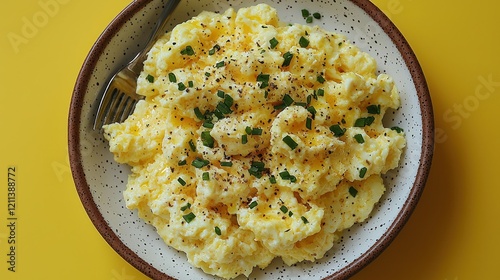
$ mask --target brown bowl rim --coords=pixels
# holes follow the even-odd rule
[[[422,115],[422,142],[420,162],[416,178],[407,200],[402,207],[396,218],[387,230],[375,244],[359,257],[347,266],[337,271],[324,279],[345,279],[352,276],[371,262],[385,250],[398,234],[411,216],[422,194],[430,171],[434,149],[434,121],[431,97],[423,71],[417,58],[406,39],[391,20],[376,6],[368,0],[349,0],[366,12],[386,33],[391,39],[401,54],[412,77],[416,89]],[[96,65],[98,58],[107,46],[117,30],[121,29],[123,25],[152,0],[136,0],[130,4],[113,19],[94,44],[86,58],[78,75],[71,99],[68,120],[68,149],[71,169],[77,192],[82,203],[91,221],[105,240],[120,256],[137,269],[149,277],[155,279],[175,279],[158,270],[141,258],[123,243],[110,227],[104,219],[93,199],[81,162],[79,126],[81,119],[81,111],[85,94],[92,71]]]

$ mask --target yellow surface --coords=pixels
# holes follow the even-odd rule
[[[68,107],[75,80],[82,63],[93,43],[107,25],[130,1],[125,0],[103,1],[23,0],[2,2],[0,10],[0,86],[0,279],[95,279],[138,280],[146,278],[111,249],[92,225],[81,204],[74,187],[68,164],[66,131]],[[500,6],[496,0],[481,0],[472,2],[418,0],[373,0],[392,19],[411,44],[425,72],[434,103],[437,138],[433,168],[426,189],[414,214],[400,234],[386,251],[352,279],[429,279],[452,280],[475,279],[500,279],[497,256],[500,249],[500,226],[498,215],[500,211],[500,184],[495,180],[500,154],[497,145],[500,131],[497,127],[497,114],[500,103],[500,56],[497,51],[500,44],[498,11]],[[14,215],[16,224],[16,272],[8,271],[10,230],[8,226],[8,169],[11,165],[16,168],[16,207]],[[53,3],[49,10],[43,3]]]

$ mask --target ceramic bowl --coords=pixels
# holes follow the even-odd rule
[[[351,41],[376,59],[379,73],[387,73],[393,77],[400,91],[401,108],[386,115],[386,126],[396,125],[405,129],[407,145],[398,168],[384,175],[387,190],[368,220],[345,231],[341,240],[321,259],[315,262],[305,262],[289,267],[277,259],[265,270],[255,269],[249,279],[343,279],[351,276],[377,257],[393,240],[409,218],[421,195],[429,172],[433,151],[433,111],[427,85],[418,61],[408,43],[392,22],[371,2],[362,0],[345,1],[303,0],[263,0],[258,3],[268,3],[277,9],[282,21],[306,24],[301,14],[301,9],[320,12],[324,17],[313,22],[326,29],[346,35]],[[188,263],[184,254],[166,246],[152,227],[138,218],[136,212],[127,209],[122,195],[129,171],[128,167],[115,163],[101,132],[92,130],[92,125],[103,86],[111,74],[136,55],[145,42],[163,6],[163,2],[158,0],[135,0],[128,6],[109,24],[90,51],[77,78],[70,106],[69,121],[69,152],[71,167],[77,191],[84,207],[95,226],[112,248],[131,264],[146,275],[155,279],[214,279]],[[223,1],[203,0],[183,0],[170,21],[171,27],[196,15],[203,10],[223,11],[230,7],[237,8],[256,4],[258,1],[230,0]]]

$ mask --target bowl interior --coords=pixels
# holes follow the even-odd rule
[[[344,34],[356,45],[377,59],[379,72],[391,75],[395,80],[400,92],[401,102],[400,109],[388,112],[384,120],[387,126],[396,125],[403,128],[406,134],[407,145],[398,168],[387,173],[384,178],[388,189],[368,220],[345,231],[341,241],[330,250],[325,257],[313,263],[306,262],[289,267],[277,259],[265,270],[255,269],[250,278],[265,279],[297,279],[306,275],[315,278],[350,276],[374,258],[390,243],[409,217],[421,194],[429,169],[432,153],[432,109],[424,77],[417,61],[403,37],[384,15],[368,1],[320,1],[310,0],[282,1],[258,1],[268,3],[277,9],[282,21],[306,24],[301,14],[301,9],[306,8],[312,12],[320,12],[323,18],[312,22],[328,30]],[[133,2],[112,22],[97,41],[85,62],[76,84],[70,109],[69,128],[69,140],[71,164],[78,192],[89,215],[99,231],[112,247],[128,261],[150,277],[159,278],[163,277],[209,279],[213,278],[188,264],[184,254],[166,246],[158,236],[153,228],[138,218],[137,213],[126,209],[122,194],[126,184],[129,168],[114,162],[107,143],[100,132],[92,130],[92,123],[102,89],[110,74],[122,66],[135,55],[145,42],[162,8],[162,1],[143,0]],[[252,1],[233,0],[223,1],[202,0],[198,1],[184,0],[178,7],[170,22],[171,26],[189,19],[204,10],[223,11],[230,7],[237,8],[257,4]]]

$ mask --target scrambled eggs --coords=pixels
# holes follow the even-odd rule
[[[396,167],[406,142],[400,129],[384,128],[382,119],[387,109],[399,107],[399,96],[392,78],[384,74],[377,75],[375,60],[350,43],[344,36],[325,31],[316,26],[282,23],[273,7],[261,4],[236,11],[230,9],[221,14],[206,12],[178,26],[158,41],[150,52],[138,81],[137,92],[147,98],[138,103],[134,113],[125,122],[107,125],[104,132],[116,161],[132,166],[124,198],[129,209],[137,209],[140,216],[153,226],[168,245],[185,252],[190,263],[208,273],[225,278],[234,278],[241,274],[249,275],[255,266],[264,268],[276,257],[281,257],[288,266],[305,260],[312,261],[322,257],[339,238],[342,231],[367,218],[385,190],[381,174]]]

